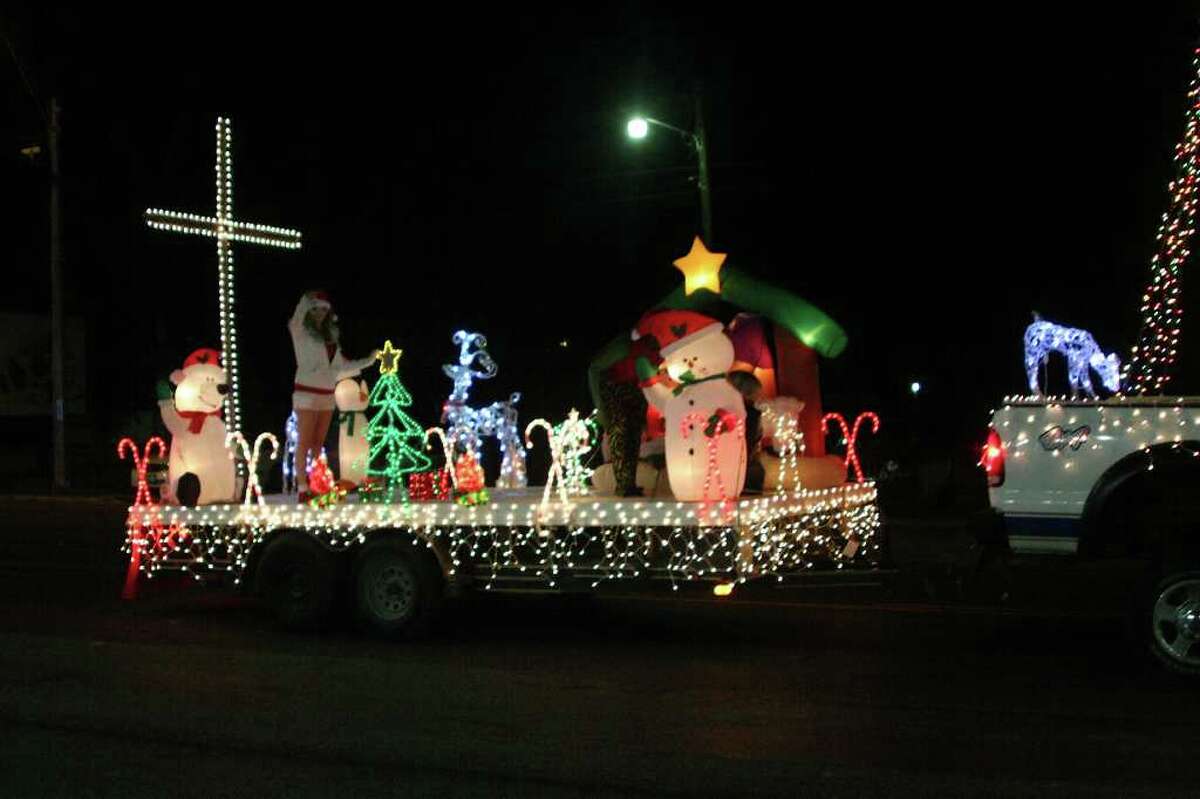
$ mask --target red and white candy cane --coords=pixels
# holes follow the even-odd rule
[[[134,506],[138,507],[152,504],[150,497],[147,474],[150,459],[154,457],[161,458],[165,456],[167,449],[162,437],[154,436],[147,441],[140,456],[135,443],[130,437],[124,437],[117,444],[117,453],[119,458],[124,460],[127,451],[132,458],[137,472],[137,487]]]
[[[542,504],[548,504],[552,487],[557,483],[560,501],[564,503],[568,502],[568,497],[562,461],[562,440],[556,433],[552,424],[544,419],[537,417],[526,426],[524,439],[526,448],[531,450],[533,446],[531,436],[532,431],[540,427],[546,431],[551,457],[551,463],[543,493]]]
[[[232,447],[236,444],[247,464],[248,473],[246,490],[243,505],[249,505],[254,497],[261,508],[266,505],[259,480],[257,467],[264,441],[269,441],[272,447],[270,455],[270,460],[276,460],[279,452],[279,441],[274,435],[268,432],[260,433],[256,438],[252,448],[240,431],[236,431],[228,434],[226,441],[226,447],[231,449],[230,456],[233,457]]]
[[[715,479],[717,485],[719,500],[722,512],[728,512],[732,507],[733,499],[727,496],[721,476],[718,458],[718,449],[720,436],[733,433],[740,441],[745,439],[745,417],[738,417],[732,429],[727,422],[731,414],[717,412],[722,416],[712,436],[706,436],[707,458],[707,466],[703,491],[704,501],[702,505],[702,512],[706,509],[709,498],[710,487]],[[680,423],[681,434],[686,439],[697,425],[702,429],[708,425],[710,418],[699,412],[691,412],[684,415]]]
[[[127,436],[117,442],[117,452],[119,459],[124,460],[127,452],[131,457],[135,466],[137,477],[137,486],[135,499],[127,520],[127,538],[130,548],[130,559],[122,595],[124,599],[136,598],[137,578],[140,568],[142,550],[146,543],[145,525],[143,509],[153,505],[150,498],[147,473],[150,460],[154,457],[161,458],[165,456],[167,449],[162,437],[154,436],[147,441],[140,455],[134,441]],[[155,515],[151,527],[161,529],[161,523],[158,518],[157,508],[151,508]],[[155,529],[155,537],[157,540],[159,530]]]
[[[454,462],[453,455],[453,448],[443,428],[434,426],[425,430],[426,450],[430,447],[430,437],[435,436],[439,438],[444,456],[444,464],[443,471],[447,474],[456,491],[458,487],[456,471],[453,466]]]
[[[827,433],[827,422],[832,420],[838,423],[846,443],[845,466],[853,468],[857,482],[862,483],[864,478],[856,447],[860,427],[863,421],[868,419],[872,424],[872,433],[878,433],[880,422],[878,414],[869,411],[858,414],[852,426],[848,425],[844,417],[837,413],[827,413],[822,417],[821,424],[822,433]]]

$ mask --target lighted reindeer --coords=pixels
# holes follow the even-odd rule
[[[468,405],[468,395],[473,382],[478,379],[489,379],[497,375],[498,367],[486,351],[487,341],[483,335],[460,330],[451,338],[460,348],[457,364],[445,364],[442,369],[455,385],[443,408],[442,421],[446,427],[453,448],[471,452],[478,462],[483,437],[495,437],[499,445],[502,457],[501,470],[496,486],[502,488],[518,488],[526,486],[525,457],[518,426],[516,405],[520,398],[520,392],[512,392],[507,402],[497,402],[482,408],[473,408]]]

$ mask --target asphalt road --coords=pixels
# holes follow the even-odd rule
[[[1108,575],[1065,567],[1025,578],[1003,606],[933,603],[909,591],[744,591],[727,600],[649,592],[579,602],[556,597],[487,597],[453,603],[431,640],[403,645],[368,640],[347,627],[307,636],[284,633],[251,601],[188,583],[156,585],[135,602],[120,602],[119,502],[46,503],[13,500],[0,537],[0,796],[634,796],[638,795],[927,796],[1196,796],[1193,767],[1200,728],[1196,686],[1168,678],[1140,657],[1102,597]],[[947,552],[954,532],[944,525],[926,536]],[[928,573],[906,585],[930,585]]]

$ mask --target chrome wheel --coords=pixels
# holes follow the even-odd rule
[[[1155,644],[1162,654],[1182,665],[1190,667],[1200,667],[1200,578],[1190,577],[1168,584],[1157,594],[1153,607],[1153,635]]]
[[[415,610],[418,587],[416,577],[408,563],[398,557],[378,558],[369,568],[368,573],[364,575],[364,598],[372,614],[382,622],[400,622],[411,616]]]

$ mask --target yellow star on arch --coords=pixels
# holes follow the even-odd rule
[[[683,272],[685,281],[685,295],[689,295],[698,289],[707,289],[716,294],[720,293],[719,271],[727,256],[725,253],[715,253],[708,250],[700,237],[696,236],[688,254],[674,261],[674,265]]]
[[[398,365],[398,361],[403,351],[402,349],[394,349],[390,340],[386,340],[383,349],[377,352],[376,357],[380,362],[380,374],[383,375],[396,373]]]

